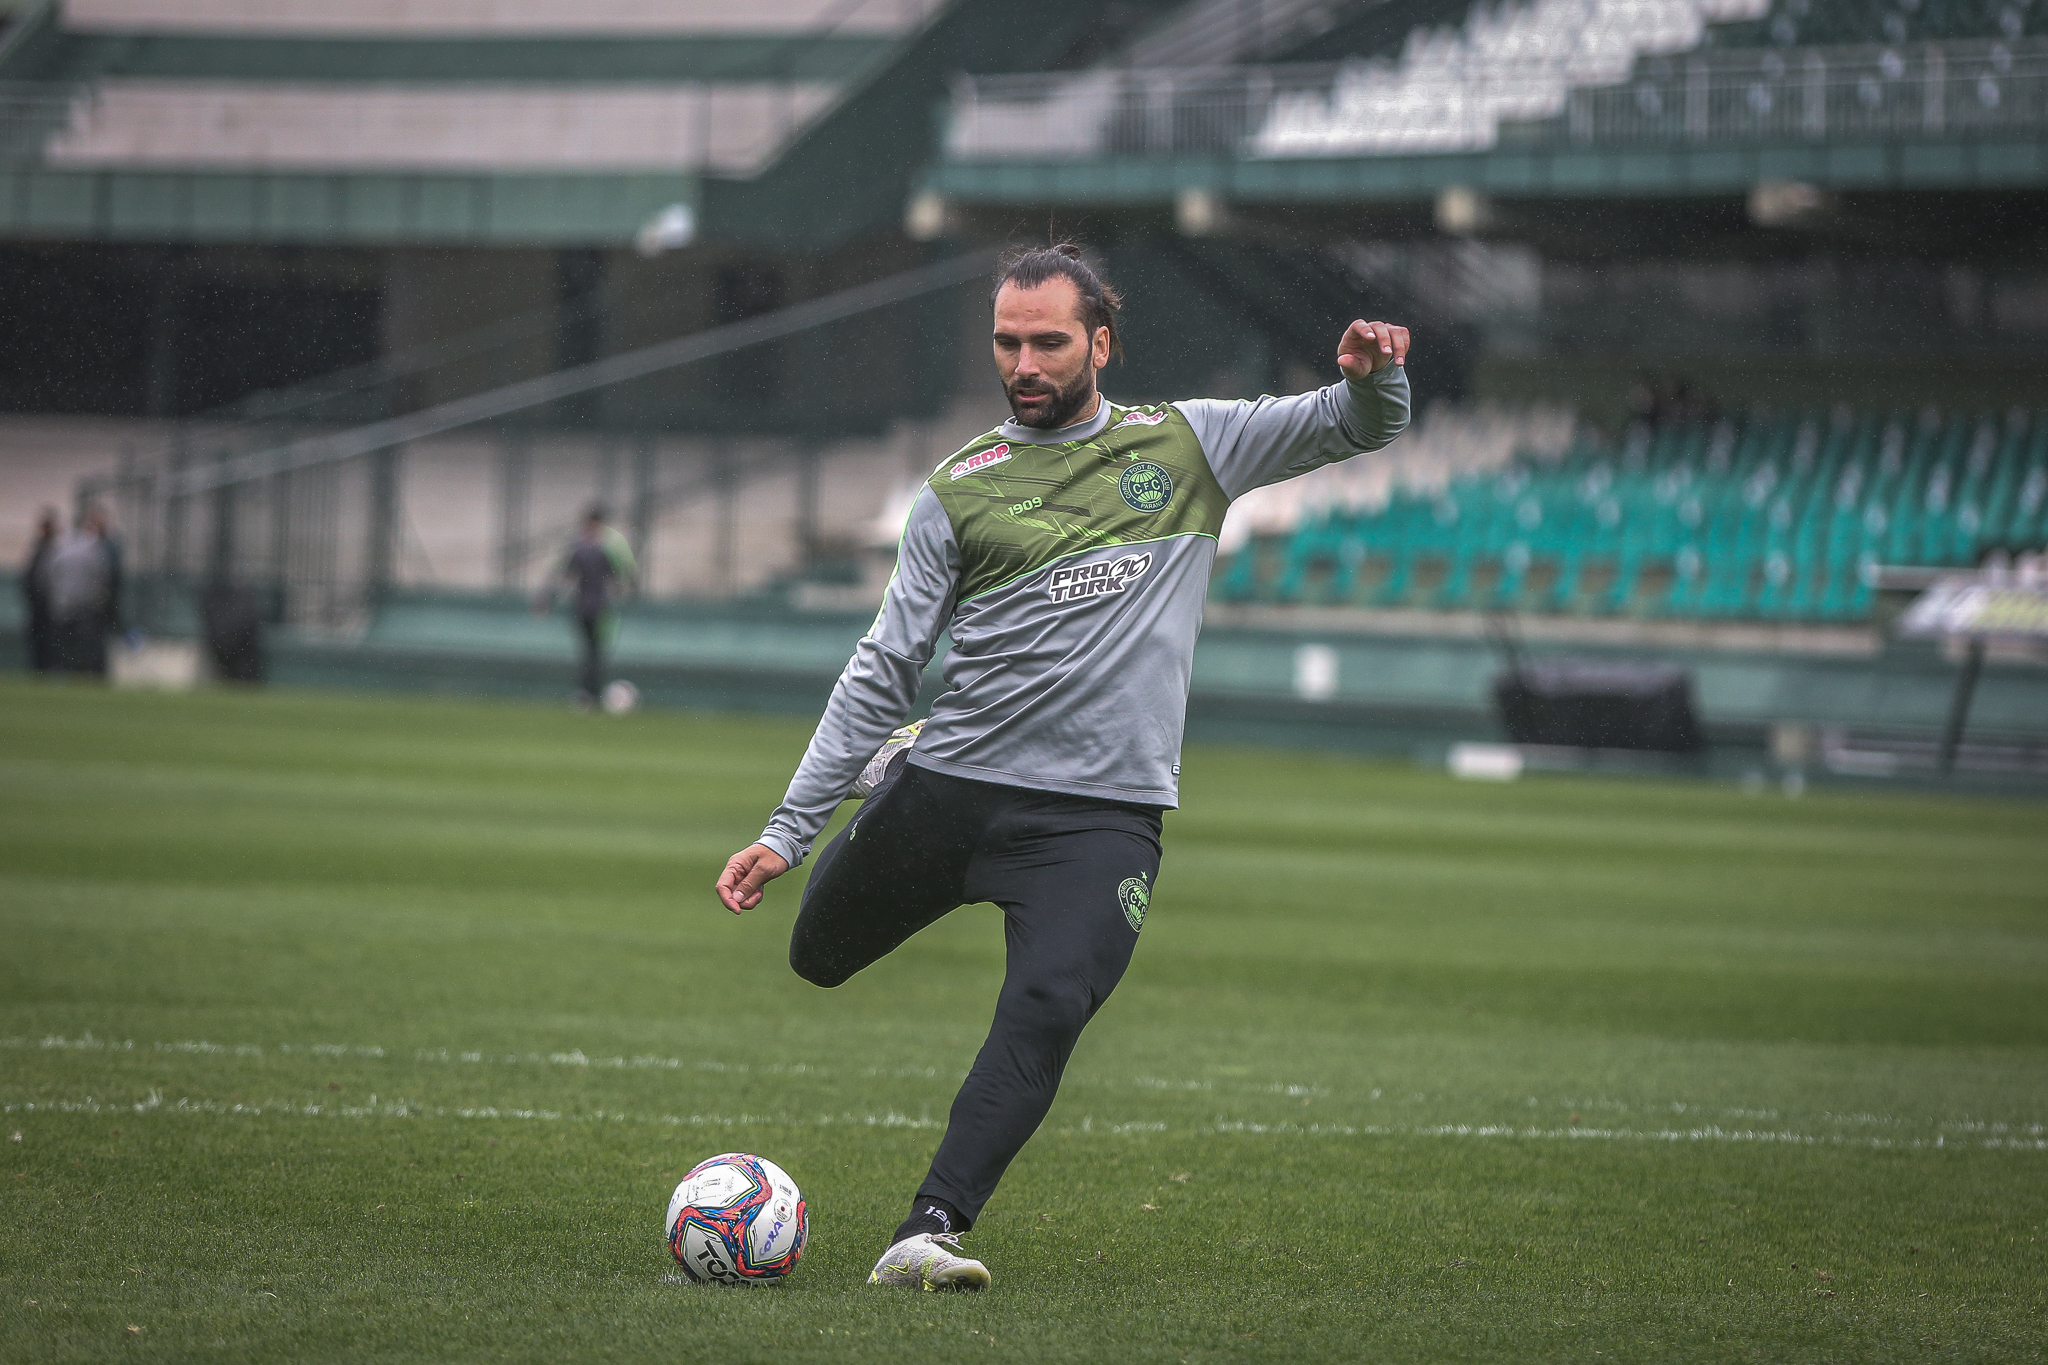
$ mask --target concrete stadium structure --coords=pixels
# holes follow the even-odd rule
[[[1069,0],[782,0],[744,7],[628,0],[339,0],[325,4],[51,0],[0,8],[0,545],[14,559],[34,505],[69,501],[82,477],[119,504],[158,630],[187,629],[195,585],[225,576],[259,586],[317,677],[519,675],[564,649],[500,615],[534,581],[585,501],[606,499],[647,563],[650,597],[698,605],[650,625],[643,669],[732,669],[779,646],[716,626],[735,601],[831,648],[878,591],[904,486],[1003,412],[981,361],[984,303],[974,278],[893,295],[893,284],[1004,242],[1073,232],[1098,249],[1130,297],[1127,359],[1104,384],[1119,401],[1299,389],[1326,371],[1336,330],[1359,314],[1414,321],[1422,421],[1388,456],[1257,496],[1236,510],[1218,581],[1217,640],[1197,689],[1292,697],[1291,662],[1303,642],[1338,650],[1343,706],[1405,715],[1439,738],[1483,716],[1483,610],[1528,612],[1531,647],[1675,657],[1747,661],[1742,687],[1701,684],[1709,721],[1755,745],[1776,721],[1918,733],[1942,722],[1934,692],[1799,682],[1815,668],[1947,672],[1939,653],[1890,641],[1870,550],[1800,528],[1836,515],[1814,484],[1784,529],[1731,492],[1720,586],[1693,601],[1681,531],[1587,540],[1607,560],[1653,544],[1639,594],[1578,589],[1620,572],[1501,532],[1443,559],[1385,519],[1556,469],[1618,469],[1636,448],[1709,479],[1708,452],[1748,432],[1935,432],[1911,462],[1911,499],[2022,496],[2048,401],[2048,16],[2031,5],[1827,0],[1143,0],[1110,8]],[[777,319],[870,288],[859,311],[660,370],[527,402],[521,389],[714,329]],[[1985,721],[2022,738],[2048,729],[2041,662],[2021,649],[1990,664]],[[336,458],[236,475],[246,461],[481,402],[491,415]],[[1789,436],[1743,456],[1742,479],[1813,483]],[[2031,547],[2036,525],[2005,510],[2000,541],[1945,539],[1942,562]],[[1873,445],[1822,463],[1870,468],[1892,526],[1904,496]],[[1576,517],[1563,473],[1549,536]],[[744,642],[699,657],[689,632]],[[449,657],[419,671],[430,634]]]

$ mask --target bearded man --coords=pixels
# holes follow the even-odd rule
[[[835,987],[959,905],[992,901],[1005,912],[1006,972],[990,1034],[956,1099],[931,1168],[868,1282],[939,1289],[985,1289],[991,1275],[960,1246],[1009,1164],[1046,1115],[1077,1037],[1125,973],[1151,901],[1160,864],[1162,812],[1175,807],[1191,660],[1225,509],[1245,492],[1390,443],[1408,422],[1407,329],[1355,320],[1337,344],[1338,383],[1300,396],[1123,407],[1101,398],[1096,375],[1119,349],[1116,293],[1070,244],[1015,253],[1000,266],[993,302],[993,353],[1014,419],[965,446],[932,474],[910,510],[884,606],[841,677],[783,801],[757,842],[732,856],[715,890],[734,914],[759,904],[765,884],[800,863],[844,797],[866,796],[860,812],[820,855],[799,907],[789,955],[799,976]],[[955,642],[943,668],[946,688],[926,720],[904,727],[942,632]]]

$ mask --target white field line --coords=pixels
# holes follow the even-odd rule
[[[130,1102],[104,1101],[92,1096],[74,1100],[28,1101],[0,1105],[0,1114],[187,1115],[410,1119],[419,1118],[492,1119],[540,1122],[601,1123],[634,1123],[667,1126],[720,1127],[805,1127],[848,1126],[938,1130],[945,1125],[937,1119],[894,1112],[821,1115],[804,1118],[746,1114],[634,1115],[615,1110],[597,1109],[572,1113],[546,1108],[518,1106],[437,1106],[406,1100],[358,1105],[307,1103],[283,1099],[254,1102],[233,1102],[185,1097],[170,1101],[154,1090],[145,1100]]]
[[[1465,1139],[1497,1139],[1775,1144],[1867,1148],[1891,1150],[1965,1148],[2048,1152],[2048,1136],[2042,1136],[2043,1125],[2028,1125],[2023,1131],[2034,1136],[1990,1136],[1973,1141],[1943,1133],[1930,1138],[1894,1138],[1836,1133],[1814,1134],[1783,1130],[1727,1129],[1712,1124],[1686,1129],[1655,1129],[1517,1126],[1506,1124],[1446,1124],[1409,1127],[1381,1126],[1263,1124],[1232,1120],[1219,1123],[1207,1131],[1222,1133],[1461,1138]],[[2007,1124],[1989,1125],[1990,1129],[2007,1130]]]
[[[2031,1125],[2028,1136],[1991,1133],[1977,1138],[1939,1134],[1930,1139],[1724,1128],[1708,1125],[1686,1129],[1644,1129],[1452,1124],[1414,1126],[1272,1123],[1230,1120],[1180,1127],[1155,1121],[1097,1123],[1090,1115],[1078,1126],[1060,1130],[1063,1135],[1129,1136],[1174,1133],[1197,1136],[1436,1138],[1462,1140],[1581,1141],[1782,1145],[1890,1150],[1987,1150],[2048,1152],[2041,1125]],[[91,1096],[76,1100],[26,1101],[0,1105],[4,1114],[181,1115],[371,1119],[442,1118],[597,1124],[624,1123],[672,1127],[758,1128],[873,1127],[937,1131],[945,1125],[928,1115],[913,1116],[894,1111],[803,1116],[738,1114],[642,1115],[603,1109],[574,1113],[524,1106],[431,1106],[408,1100],[354,1106],[274,1100],[254,1104],[182,1097],[168,1102],[156,1092],[134,1102],[103,1101]]]
[[[412,1061],[431,1064],[503,1066],[559,1066],[598,1070],[693,1070],[717,1073],[776,1075],[831,1075],[835,1069],[805,1062],[737,1063],[706,1058],[690,1059],[656,1055],[591,1055],[579,1048],[544,1052],[506,1053],[440,1047],[413,1049]],[[223,1044],[200,1039],[139,1044],[133,1039],[107,1040],[88,1031],[77,1039],[53,1034],[37,1039],[20,1036],[0,1038],[0,1048],[109,1052],[151,1051],[214,1056],[259,1057],[269,1054],[381,1060],[398,1055],[378,1045],[310,1044]],[[1213,1081],[1139,1077],[1126,1081],[1100,1081],[1078,1077],[1077,1083],[1147,1090],[1205,1092],[1216,1088]],[[1225,1087],[1305,1098],[1329,1093],[1322,1085],[1255,1082]],[[942,1075],[938,1068],[928,1067],[867,1067],[859,1073],[866,1078],[935,1079]]]
[[[1775,1109],[1709,1106],[1679,1101],[1643,1104],[1600,1097],[1568,1097],[1546,1100],[1527,1098],[1528,1109],[1580,1110],[1692,1119],[1690,1126],[1651,1128],[1492,1124],[1390,1125],[1274,1124],[1219,1119],[1210,1132],[1321,1134],[1380,1136],[1500,1136],[1851,1144],[1881,1147],[1942,1147],[1969,1134],[1983,1134],[1989,1147],[2006,1140],[2019,1149],[2037,1150],[2048,1135],[2048,1124],[1956,1119],[1915,1119],[1865,1112],[1822,1112],[1813,1117],[1828,1124],[1940,1130],[1930,1138],[1865,1138],[1750,1127],[1744,1121],[1777,1121],[1782,1115]],[[578,1048],[546,1052],[502,1053],[441,1047],[413,1049],[410,1060],[420,1064],[564,1067],[587,1070],[685,1070],[739,1074],[829,1076],[834,1068],[803,1062],[756,1064],[650,1055],[591,1055]],[[0,1037],[0,1048],[245,1058],[275,1055],[329,1059],[402,1060],[402,1056],[377,1045],[325,1043],[227,1044],[188,1039],[147,1043],[98,1037],[89,1030],[75,1039],[57,1035]],[[1346,1093],[1323,1085],[1257,1081],[1223,1082],[1138,1076],[1130,1079],[1070,1077],[1065,1088],[1203,1094],[1218,1091],[1310,1098]],[[860,1075],[901,1079],[935,1079],[937,1067],[866,1068]],[[434,1116],[561,1117],[548,1111],[435,1110]],[[1173,1131],[1163,1122],[1131,1122],[1103,1129],[1114,1133]],[[695,1116],[634,1121],[663,1122],[724,1122]],[[1380,1102],[1383,1090],[1376,1087],[1364,1092],[1363,1099]],[[1433,1098],[1418,1091],[1405,1100],[1421,1104]],[[333,1112],[332,1106],[313,1105],[307,1113]],[[786,1120],[790,1123],[831,1122],[827,1120]],[[1726,1129],[1721,1120],[1745,1124]],[[1080,1132],[1094,1131],[1085,1119]]]

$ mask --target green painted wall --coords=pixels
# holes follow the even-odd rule
[[[620,245],[665,204],[697,202],[698,182],[692,174],[346,174],[88,170],[0,167],[0,236],[53,239],[95,238],[163,241],[370,244]]]
[[[840,81],[854,77],[885,55],[897,40],[885,36],[719,35],[598,38],[576,36],[372,38],[60,32],[0,63],[0,79],[31,81],[88,81],[106,77],[262,81],[459,83],[464,82],[604,83],[763,80]]]

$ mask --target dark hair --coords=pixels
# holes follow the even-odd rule
[[[1122,350],[1117,321],[1122,304],[1122,296],[1085,261],[1082,248],[1070,240],[1050,246],[1018,249],[1006,254],[999,263],[993,297],[1008,283],[1023,289],[1034,288],[1059,275],[1073,282],[1080,299],[1081,317],[1091,341],[1097,328],[1108,328],[1112,355],[1121,356]]]

